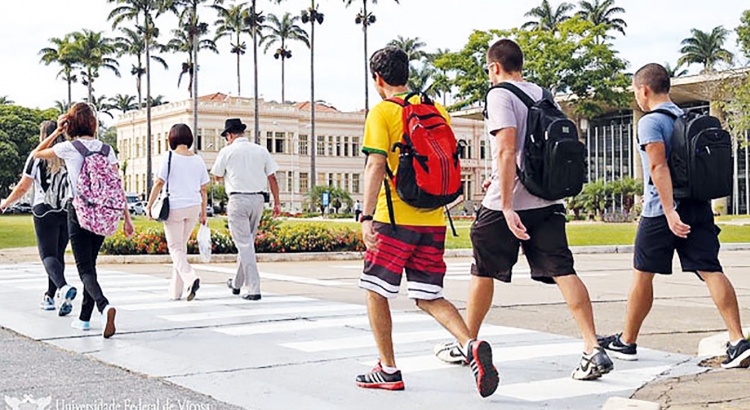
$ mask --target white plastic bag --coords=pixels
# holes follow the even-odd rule
[[[201,224],[198,231],[197,236],[197,240],[199,248],[200,257],[202,262],[206,263],[210,262],[211,258],[211,252],[212,248],[211,235],[210,228],[206,225]]]

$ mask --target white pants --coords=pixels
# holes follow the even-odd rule
[[[194,280],[198,278],[192,266],[189,264],[187,256],[187,243],[199,219],[201,208],[199,205],[193,207],[178,209],[170,209],[169,217],[164,223],[165,232],[170,256],[173,263],[172,276],[169,288],[169,294],[172,299],[180,299],[186,284],[189,286],[193,284]]]
[[[233,284],[235,288],[246,288],[248,293],[252,295],[260,294],[260,280],[255,251],[255,238],[263,211],[264,199],[262,195],[231,195],[228,205],[227,211],[230,233],[238,251],[238,265]]]

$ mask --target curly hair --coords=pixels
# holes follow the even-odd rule
[[[391,86],[403,86],[408,83],[409,73],[409,62],[407,54],[401,49],[394,47],[386,47],[375,52],[370,59],[370,70],[373,75],[378,74],[385,82]]]

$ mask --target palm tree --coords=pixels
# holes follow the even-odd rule
[[[61,66],[61,70],[57,73],[57,78],[62,77],[67,84],[68,92],[68,105],[72,105],[72,83],[77,82],[77,77],[73,71],[78,68],[78,63],[73,56],[71,52],[72,42],[70,33],[62,38],[52,38],[49,40],[54,47],[43,48],[39,53],[41,56],[41,60],[46,66],[52,63],[56,63]]]
[[[167,104],[170,103],[164,99],[166,98],[162,95],[158,95],[153,97],[152,97],[150,101],[152,107],[155,107],[161,105]]]
[[[141,106],[141,102],[136,102],[136,96],[117,94],[115,96],[108,99],[110,103],[111,108],[119,110],[123,113],[132,110],[136,110]]]
[[[126,55],[130,55],[136,57],[136,64],[132,64],[131,73],[136,79],[137,96],[139,107],[142,102],[142,76],[146,73],[146,69],[142,63],[142,59],[144,52],[144,44],[143,37],[138,29],[134,30],[127,27],[120,27],[120,30],[124,35],[115,39],[119,56]],[[159,64],[166,69],[168,69],[168,65],[162,57],[154,55],[150,55],[151,59]],[[151,37],[158,37],[158,28],[152,28],[156,32]],[[164,48],[158,44],[153,43],[152,46],[158,48]]]
[[[396,39],[392,40],[388,43],[388,46],[398,48],[406,52],[409,62],[415,61],[419,61],[428,56],[427,52],[423,50],[426,44],[417,37],[413,38],[405,38],[399,35]]]
[[[109,13],[108,20],[112,20],[112,28],[116,27],[126,20],[135,22],[136,30],[143,35],[143,41],[145,54],[146,94],[146,150],[147,154],[146,163],[146,191],[150,192],[152,185],[152,144],[151,97],[151,81],[150,68],[152,43],[159,33],[154,23],[156,18],[168,11],[174,11],[175,7],[172,1],[154,0],[106,0],[119,5]]]
[[[430,65],[424,65],[417,68],[411,68],[408,83],[408,88],[413,92],[419,92],[424,93],[433,99],[438,93],[433,88],[434,82],[430,84],[430,80],[434,77],[435,71]]]
[[[57,100],[54,102],[54,106],[53,108],[59,112],[61,114],[65,113],[69,110],[72,105],[66,101],[63,101]]]
[[[624,8],[614,6],[615,0],[595,0],[591,1],[583,0],[579,4],[580,10],[577,14],[585,20],[589,21],[595,25],[605,24],[609,29],[617,31],[624,35],[627,24],[622,18],[613,18],[613,15],[626,13]]]
[[[113,120],[114,116],[111,111],[114,107],[107,103],[108,99],[104,94],[98,97],[94,96],[91,98],[84,98],[84,101],[88,103],[94,107],[96,111],[95,113],[99,124],[98,131],[102,129],[103,123],[99,114],[105,114]]]
[[[88,100],[92,102],[94,89],[93,84],[98,77],[100,69],[106,69],[111,71],[120,78],[119,68],[119,63],[114,58],[108,57],[116,54],[116,47],[113,39],[104,36],[102,32],[97,32],[85,29],[81,32],[76,32],[72,33],[73,41],[71,52],[75,59],[80,62],[83,69],[81,73],[82,79],[82,83],[87,86],[88,96]]]
[[[183,29],[172,30],[174,36],[167,44],[167,48],[172,51],[187,53],[188,57],[187,61],[183,63],[178,79],[178,88],[181,83],[183,75],[188,74],[190,80],[188,86],[189,94],[190,98],[198,97],[194,95],[194,83],[196,75],[194,56],[195,56],[193,42],[193,37],[185,26]],[[202,22],[198,27],[198,34],[197,38],[199,43],[199,49],[203,49],[212,51],[217,54],[219,52],[215,43],[212,39],[201,39],[199,37],[208,33],[208,25]]]
[[[532,17],[536,19],[523,24],[521,28],[528,30],[548,30],[553,32],[557,31],[557,25],[571,17],[567,14],[575,7],[572,3],[562,2],[554,11],[548,0],[543,0],[540,6],[534,7],[523,16],[528,17]]]
[[[671,78],[674,78],[683,76],[687,74],[688,70],[683,68],[683,65],[678,63],[675,67],[671,67],[670,63],[666,63],[665,62],[664,67],[669,74]]]
[[[714,71],[715,65],[719,62],[724,62],[728,64],[732,64],[734,55],[723,47],[729,31],[722,26],[714,27],[711,32],[706,32],[696,29],[691,29],[692,37],[684,39],[681,43],[682,47],[680,51],[682,54],[678,61],[678,65],[698,63],[703,65],[702,73]]]
[[[286,44],[287,40],[294,40],[302,42],[309,48],[310,44],[307,33],[295,22],[300,20],[300,16],[293,16],[287,12],[279,19],[276,15],[270,14],[268,17],[268,34],[263,37],[261,44],[265,43],[264,53],[274,45],[279,44],[279,48],[274,52],[274,58],[281,60],[282,73],[281,78],[282,87],[281,88],[281,102],[285,104],[285,60],[293,56]]]
[[[219,19],[213,24],[217,25],[215,41],[223,37],[230,37],[231,54],[236,54],[237,95],[241,97],[240,58],[246,51],[246,43],[241,40],[241,34],[250,32],[244,24],[243,18],[246,11],[246,3],[242,3],[226,8],[219,5],[211,6],[218,11]]]
[[[9,99],[9,97],[5,95],[4,96],[0,96],[0,105],[11,105],[15,103],[13,100]]]
[[[362,0],[363,7],[357,15],[355,19],[355,24],[362,25],[362,27],[364,38],[364,51],[365,73],[365,116],[369,111],[369,84],[370,80],[369,65],[368,42],[367,30],[370,25],[376,23],[376,16],[367,10],[368,0]],[[356,0],[344,0],[346,7],[350,6]],[[372,4],[377,4],[377,0],[371,0]],[[399,0],[393,0],[398,4]]]
[[[431,86],[431,90],[437,95],[442,96],[444,106],[447,106],[447,95],[451,93],[453,86],[453,84],[445,69],[435,67],[435,61],[450,53],[450,50],[437,48],[436,52],[428,54],[426,64],[427,64],[434,69],[433,79],[433,83]]]
[[[317,178],[316,169],[316,160],[317,140],[315,130],[315,88],[314,63],[315,25],[324,23],[324,14],[319,11],[315,0],[311,0],[311,7],[302,11],[301,18],[302,23],[311,23],[310,34],[310,53],[311,91],[310,107],[311,111],[310,153],[311,159],[310,188],[315,188]]]

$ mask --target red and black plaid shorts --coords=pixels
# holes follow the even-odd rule
[[[374,222],[374,228],[378,235],[379,243],[376,248],[366,252],[363,272],[359,281],[359,287],[375,292],[386,298],[394,298],[398,295],[402,274],[405,269],[407,281],[408,297],[412,299],[435,300],[443,297],[443,281],[447,267],[443,258],[446,227],[416,226],[397,226],[395,233],[390,224]]]

